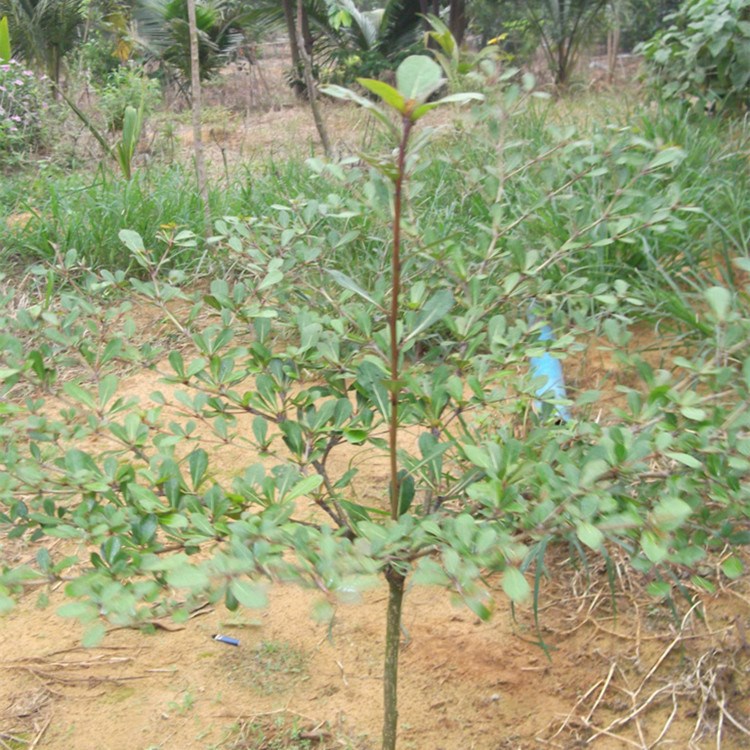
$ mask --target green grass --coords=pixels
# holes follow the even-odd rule
[[[747,254],[750,241],[750,174],[747,168],[748,130],[744,125],[688,112],[675,105],[655,108],[599,96],[556,104],[542,103],[509,120],[504,134],[459,128],[429,146],[432,159],[423,159],[409,186],[414,222],[408,241],[410,249],[407,276],[441,272],[440,258],[452,253],[479,258],[488,245],[497,186],[497,137],[503,138],[507,167],[530,164],[505,185],[502,195],[503,222],[520,222],[498,242],[507,259],[496,271],[504,274],[523,265],[530,251],[546,257],[565,242],[577,228],[597,221],[621,181],[623,139],[636,135],[664,147],[676,145],[686,150],[685,160],[669,174],[642,179],[640,205],[645,210],[661,201],[669,183],[677,196],[676,220],[657,231],[638,232],[630,241],[589,248],[608,229],[601,225],[582,238],[585,247],[548,269],[549,284],[563,286],[570,273],[585,277],[590,290],[621,277],[648,290],[673,288],[665,279],[677,279],[689,269],[693,282],[706,286],[706,268],[715,269],[715,278],[732,285],[737,282],[731,257]],[[27,211],[34,215],[28,223],[0,229],[0,262],[6,268],[13,264],[29,265],[73,248],[92,267],[133,268],[118,236],[120,229],[136,230],[150,247],[165,224],[204,235],[203,215],[192,172],[187,167],[155,163],[141,169],[130,183],[104,170],[67,174],[48,167],[40,175],[16,174],[0,185],[0,219]],[[356,258],[358,280],[375,285],[386,261],[389,240],[387,187],[371,179],[363,165],[345,168],[343,181],[326,174],[314,174],[301,159],[231,166],[230,177],[212,184],[211,216],[255,217],[261,221],[256,240],[266,254],[277,254],[285,221],[291,221],[295,241],[318,249],[328,264],[349,269]],[[585,165],[585,149],[613,148],[601,176],[576,182],[553,198],[547,196]],[[554,146],[568,122],[580,128],[575,136],[599,145],[560,150],[542,162],[534,163],[535,156]],[[202,244],[175,257],[170,265],[189,269],[210,252]],[[316,209],[323,202],[357,214],[343,220]],[[378,210],[361,198],[366,192],[382,192]],[[337,248],[337,239],[352,229],[357,238]],[[291,206],[285,218],[279,206]],[[690,290],[682,280],[677,287]]]

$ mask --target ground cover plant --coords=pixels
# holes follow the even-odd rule
[[[132,272],[104,267],[68,244],[30,271],[37,299],[24,300],[8,288],[3,323],[2,518],[9,538],[36,544],[33,562],[3,567],[1,607],[10,610],[17,595],[62,584],[71,599],[59,612],[85,623],[84,643],[94,647],[113,625],[152,627],[166,614],[185,621],[199,604],[224,602],[229,610],[264,607],[267,582],[296,582],[317,592],[314,616],[330,620],[340,602],[362,596],[384,576],[389,589],[383,747],[396,745],[396,686],[402,598],[406,581],[448,588],[482,619],[490,616],[501,590],[516,605],[531,600],[533,637],[545,648],[541,592],[560,544],[571,549],[567,570],[604,568],[615,590],[621,564],[641,574],[652,600],[695,608],[695,595],[742,576],[747,529],[747,393],[750,388],[744,218],[728,223],[729,207],[742,199],[728,183],[712,203],[694,203],[709,192],[696,152],[712,139],[691,150],[692,125],[675,110],[669,115],[686,129],[680,143],[662,137],[663,124],[645,114],[625,127],[570,127],[533,101],[533,81],[507,71],[501,95],[474,110],[477,122],[441,139],[421,128],[436,103],[426,99],[443,81],[438,65],[421,56],[400,71],[394,88],[373,80],[362,83],[396,113],[395,121],[359,93],[331,90],[372,112],[387,134],[372,150],[339,162],[311,159],[308,186],[280,199],[265,185],[261,211],[218,219],[205,247],[190,230],[164,225],[146,239],[131,225],[116,229]],[[600,418],[600,392],[572,390],[571,421],[558,420],[558,404],[529,372],[529,361],[549,351],[562,358],[579,352],[594,333],[623,352],[617,402]],[[626,352],[633,322],[655,321],[681,348],[668,362]],[[123,367],[151,366],[163,379],[151,396],[139,402],[122,387]],[[167,339],[149,340],[133,319],[133,303],[149,302],[171,326]],[[379,456],[381,469],[372,485],[361,482],[356,455]],[[192,290],[191,268],[212,268],[214,277]],[[732,705],[723,718],[740,735],[747,730]],[[742,150],[742,131],[723,156]],[[190,711],[187,694],[174,711]],[[556,336],[541,338],[546,323]]]

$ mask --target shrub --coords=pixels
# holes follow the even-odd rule
[[[750,80],[750,0],[686,0],[676,12],[665,18],[672,25],[657,34],[640,48],[645,56],[652,80],[661,86],[663,94],[668,97],[683,96],[695,96],[705,103],[734,107],[746,104],[750,101],[747,85]]]
[[[11,163],[22,153],[34,147],[38,143],[41,132],[41,114],[45,105],[41,89],[34,74],[13,58],[0,65],[0,165]]]
[[[151,79],[134,69],[126,67],[120,67],[109,75],[105,84],[99,92],[102,110],[110,130],[118,130],[122,129],[126,108],[132,106],[138,109],[143,105],[144,115],[148,115],[158,104],[161,99],[161,93],[158,81]]]

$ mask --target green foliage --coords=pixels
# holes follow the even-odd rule
[[[686,0],[675,13],[664,19],[672,25],[658,33],[642,48],[653,81],[665,97],[695,96],[703,103],[719,104],[729,107],[737,107],[748,103],[748,83],[750,79],[750,2],[746,0]]]
[[[465,94],[428,101],[445,82],[440,65],[417,55],[398,67],[395,87],[363,79],[379,103],[338,87],[329,92],[358,102],[374,114],[386,133],[383,151],[335,163],[311,160],[308,184],[294,170],[252,187],[242,218],[216,220],[210,254],[225,265],[199,292],[173,261],[178,247],[194,253],[195,236],[176,230],[146,237],[133,228],[143,212],[129,214],[118,236],[136,274],[93,268],[69,244],[56,257],[29,270],[39,289],[29,302],[6,292],[0,316],[0,522],[12,537],[29,535],[41,544],[34,563],[0,571],[0,610],[9,610],[18,591],[66,580],[71,601],[59,613],[85,622],[87,644],[103,637],[102,614],[116,624],[143,624],[167,612],[184,618],[195,600],[224,601],[229,608],[264,605],[263,580],[297,581],[322,593],[315,614],[328,619],[337,600],[350,601],[384,575],[392,588],[405,580],[451,588],[481,618],[489,617],[500,589],[513,603],[538,596],[547,550],[560,541],[575,550],[584,566],[619,549],[637,571],[647,572],[659,597],[687,593],[684,573],[703,574],[711,557],[747,542],[750,400],[750,310],[739,286],[697,271],[691,282],[665,269],[690,243],[666,256],[676,237],[714,239],[707,216],[688,204],[710,180],[696,169],[710,133],[693,143],[677,119],[664,123],[629,116],[629,125],[578,130],[553,124],[533,98],[532,81],[507,82],[494,102]],[[529,358],[548,350],[564,359],[587,345],[593,332],[621,351],[620,400],[603,419],[592,410],[601,394],[572,392],[574,421],[553,425],[533,411],[538,384],[525,374]],[[683,354],[655,365],[626,346],[651,294],[671,300],[654,311],[662,337],[672,330]],[[479,118],[470,140],[462,130],[432,146],[412,128],[434,107],[452,101],[472,103]],[[168,339],[155,341],[131,321],[123,293],[154,306],[173,327]],[[156,368],[163,381],[142,403],[122,392],[118,372],[135,364]],[[392,459],[397,470],[375,487],[360,480],[352,450]],[[738,271],[747,272],[745,211],[726,231]],[[64,557],[44,546],[48,538],[76,539],[91,555]],[[127,192],[131,210],[146,180],[140,173],[128,184],[113,182],[107,197]],[[725,557],[722,575],[741,576],[740,557]],[[558,330],[556,342],[539,341],[544,322]]]
[[[47,105],[37,77],[17,60],[10,58],[4,62],[0,62],[0,168],[12,165],[23,159],[26,154],[38,144],[42,133],[42,116]]]
[[[21,259],[27,262],[53,258],[55,246],[63,252],[73,248],[86,263],[115,270],[132,267],[132,258],[122,253],[118,232],[127,227],[136,229],[153,244],[171,225],[191,229],[197,234],[202,233],[200,200],[190,174],[177,165],[154,174],[136,173],[130,181],[110,175],[103,167],[85,180],[81,175],[65,178],[44,174],[22,194],[9,195],[8,205],[19,211],[31,211],[34,217],[26,226],[7,232],[4,238],[4,252],[7,261]],[[179,265],[188,266],[196,261],[194,249],[184,248],[172,251],[169,266]],[[223,195],[217,191],[212,196],[212,203],[218,213],[223,213]],[[235,196],[235,205],[239,207],[240,197]]]
[[[44,70],[53,83],[59,84],[66,56],[74,49],[79,40],[78,32],[85,20],[83,0],[0,0],[0,16],[6,15],[13,30],[13,37],[16,54],[30,65],[35,65]]]
[[[620,28],[621,36],[620,40],[622,49],[626,51],[632,50],[640,43],[648,40],[663,28],[665,16],[675,11],[680,4],[680,0],[618,0],[619,6],[622,10]]]
[[[136,15],[141,32],[145,38],[148,52],[170,70],[176,73],[183,82],[190,82],[190,54],[189,33],[186,0],[147,0]],[[239,16],[230,12],[230,3],[225,0],[199,0],[196,4],[196,21],[198,30],[200,78],[207,78],[215,74],[242,41],[242,35],[237,25]]]
[[[376,77],[386,70],[393,71],[408,56],[417,51],[420,41],[421,20],[419,16],[420,6],[418,0],[388,0],[381,10],[362,11],[350,0],[337,0],[331,7],[333,15],[329,12],[328,22],[322,29],[322,33],[316,46],[321,64],[328,69],[325,76],[331,83],[350,83],[359,77]]]
[[[563,86],[569,83],[581,47],[586,41],[591,42],[592,31],[600,20],[608,0],[523,0],[522,4],[531,27],[540,39],[551,72],[556,84]]]
[[[129,106],[142,110],[144,118],[151,114],[162,98],[158,81],[149,78],[141,71],[130,67],[120,66],[108,76],[105,83],[98,91],[101,109],[104,114],[108,129],[113,130],[122,130],[126,111]]]
[[[136,149],[140,136],[143,123],[143,107],[136,110],[133,106],[128,106],[125,111],[124,120],[122,130],[121,139],[115,148],[117,159],[123,174],[126,180],[130,180],[132,176],[132,164]]]

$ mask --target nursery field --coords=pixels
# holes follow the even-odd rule
[[[407,57],[373,117],[373,100],[332,87],[322,109],[334,141],[330,159],[322,154],[306,103],[278,95],[264,110],[230,111],[235,95],[209,90],[204,126],[209,192],[205,207],[193,172],[191,130],[174,112],[155,113],[146,126],[129,176],[97,157],[89,128],[30,166],[9,171],[0,192],[0,750],[254,750],[376,748],[398,695],[398,747],[416,750],[525,750],[533,748],[745,748],[750,740],[750,586],[746,572],[750,534],[750,134],[746,118],[717,117],[684,101],[654,102],[632,82],[555,97],[540,95],[532,76],[500,70],[453,80],[451,97],[433,101],[446,82],[435,62]],[[234,69],[223,71],[226,87],[249,83]]]

